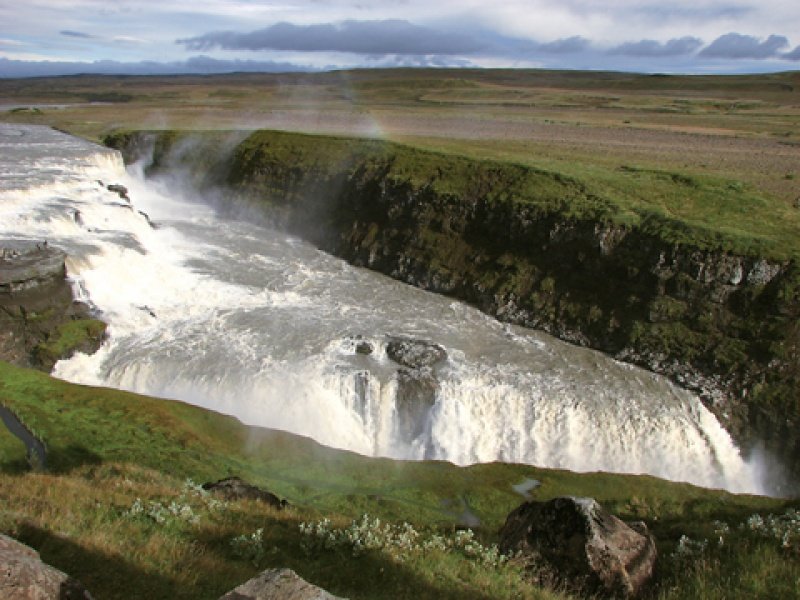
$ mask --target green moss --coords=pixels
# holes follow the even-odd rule
[[[94,319],[79,319],[68,321],[58,326],[45,342],[38,344],[34,351],[38,359],[44,363],[56,361],[69,356],[76,351],[82,349],[87,349],[99,343],[105,334],[106,326],[104,322]]]
[[[687,314],[688,306],[685,301],[679,300],[669,296],[660,296],[650,303],[649,307],[650,313],[650,319],[653,321],[677,321],[682,319]]]

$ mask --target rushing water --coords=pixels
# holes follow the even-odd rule
[[[115,387],[179,399],[237,416],[245,422],[305,434],[325,444],[367,454],[406,458],[438,458],[462,464],[500,460],[571,469],[642,473],[740,491],[762,491],[755,467],[744,462],[726,432],[695,397],[658,376],[536,332],[502,324],[464,304],[410,287],[369,271],[353,267],[283,233],[246,221],[223,217],[200,198],[181,195],[175,186],[126,172],[117,153],[42,127],[0,125],[0,238],[46,241],[69,252],[67,271],[77,293],[98,310],[110,325],[108,342],[93,356],[80,355],[57,364],[53,374],[71,381]],[[401,426],[398,416],[398,366],[385,353],[390,335],[434,341],[447,349],[447,360],[434,367],[435,395],[433,406],[418,402],[419,420],[414,427]],[[129,189],[132,206],[105,188],[108,183],[121,183]],[[365,355],[355,351],[358,341],[368,341],[374,352]]]

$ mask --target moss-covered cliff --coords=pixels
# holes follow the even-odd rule
[[[800,345],[800,266],[790,240],[731,231],[726,221],[699,223],[673,218],[648,206],[623,206],[580,181],[555,173],[520,166],[432,153],[385,142],[261,131],[246,137],[220,133],[188,135],[170,132],[157,134],[126,133],[112,136],[106,141],[131,157],[154,148],[152,169],[179,168],[191,174],[196,185],[221,187],[234,192],[238,202],[258,207],[280,225],[354,264],[366,266],[406,282],[468,301],[503,320],[545,330],[564,339],[595,348],[669,376],[698,393],[744,446],[760,442],[790,461],[796,471],[800,448],[799,349]],[[697,197],[725,194],[724,189],[703,189],[703,182],[689,181]],[[674,185],[689,185],[674,175]]]
[[[73,300],[73,295],[65,276],[65,253],[57,249],[40,244],[0,241],[0,359],[21,366],[31,366],[49,372],[57,361],[80,351],[90,353],[96,351],[105,336],[106,324],[92,317],[88,307]]]

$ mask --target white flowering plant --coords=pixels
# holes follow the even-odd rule
[[[768,515],[764,517],[757,514],[752,515],[741,527],[747,531],[759,537],[778,541],[782,549],[800,555],[800,511],[790,508],[782,515]]]
[[[226,504],[212,496],[199,485],[190,479],[187,479],[184,484],[181,495],[176,499],[160,501],[156,500],[143,501],[141,498],[137,498],[126,512],[127,516],[135,518],[146,518],[161,526],[181,524],[197,525],[203,513],[219,511]]]
[[[250,534],[243,534],[235,537],[231,540],[230,544],[236,557],[241,559],[250,561],[256,568],[265,555],[263,540],[263,528],[260,528]]]
[[[496,544],[485,546],[475,537],[475,533],[470,529],[456,531],[451,537],[435,533],[425,535],[406,522],[395,525],[383,522],[378,518],[373,519],[366,513],[359,520],[354,520],[348,527],[336,529],[327,518],[316,522],[303,522],[298,526],[304,538],[303,547],[307,553],[312,554],[338,549],[347,549],[355,558],[369,551],[379,551],[399,561],[414,555],[422,555],[432,552],[456,552],[467,558],[481,563],[486,566],[496,567],[507,561],[507,557],[501,554]]]
[[[800,554],[800,511],[790,508],[784,514],[763,516],[759,514],[753,514],[735,529],[731,528],[727,523],[719,521],[713,521],[713,535],[714,545],[719,549],[730,547],[735,543],[754,538],[777,541],[782,550],[796,554]],[[703,557],[708,554],[713,546],[709,544],[709,539],[694,540],[683,534],[671,556],[675,559],[689,561]]]

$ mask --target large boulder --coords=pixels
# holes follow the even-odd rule
[[[268,569],[223,596],[218,600],[344,600],[340,597],[337,597],[299,577],[295,572],[289,569]]]
[[[391,337],[387,344],[386,351],[389,358],[400,365],[414,369],[415,368],[431,367],[445,359],[447,355],[445,350],[442,346],[428,341],[407,338],[395,337]]]
[[[257,500],[278,508],[284,508],[288,503],[284,500],[279,498],[274,494],[268,491],[248,483],[238,477],[232,477],[213,482],[209,482],[202,485],[204,490],[216,493],[225,499],[231,501],[246,499]]]
[[[531,569],[532,573],[540,572],[553,576],[568,587],[592,593],[629,598],[636,596],[652,576],[657,553],[654,540],[643,523],[625,523],[602,508],[595,500],[590,498],[560,497],[547,502],[527,502],[510,513],[501,532],[500,550],[505,554],[518,553]]]
[[[7,536],[0,534],[0,598],[11,600],[91,600],[91,596],[81,583],[57,569],[42,562],[37,551]]]

